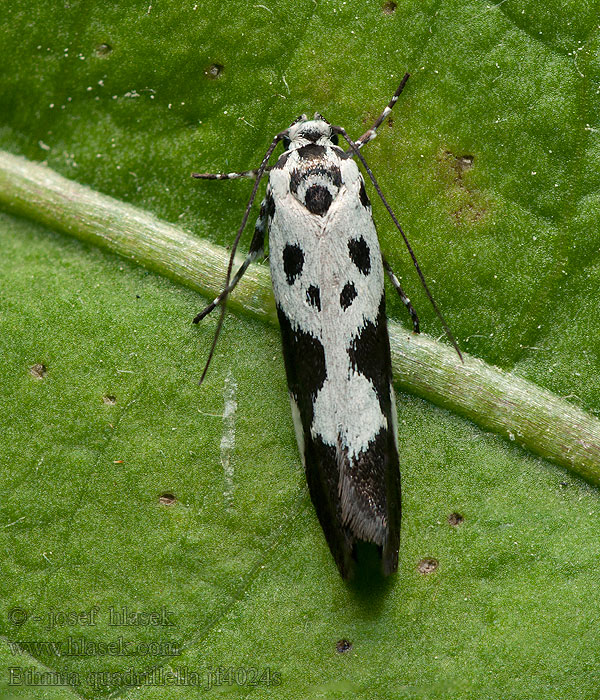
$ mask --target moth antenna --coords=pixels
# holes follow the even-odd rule
[[[389,278],[399,295],[403,303],[407,309],[413,324],[413,331],[418,334],[420,331],[420,327],[418,315],[411,302],[405,293],[399,281],[389,263],[382,253],[382,261],[384,269],[388,275]]]
[[[359,149],[377,136],[377,130],[392,110],[404,88],[411,74],[406,73],[388,104],[370,129],[354,142],[356,147]]]
[[[429,289],[417,260],[416,256],[403,230],[394,213],[383,194],[374,175],[356,144],[350,139],[343,127],[335,126],[331,128],[341,135],[346,141],[355,155],[359,158],[370,178],[376,190],[393,221],[396,227],[400,232],[411,257],[425,292],[430,301],[435,312],[440,320],[446,335],[454,347],[460,359],[464,364],[464,360],[460,350],[458,344],[448,326]]]
[[[223,180],[246,178],[256,179],[260,168],[247,170],[247,171],[227,173],[192,173],[190,177],[198,179]],[[272,168],[272,166],[265,167],[265,172],[269,172]]]
[[[252,192],[244,213],[242,220],[232,247],[228,265],[224,289],[226,290],[229,285],[236,251],[243,232],[247,223],[251,207],[255,199],[260,182],[266,170],[268,161],[279,141],[288,135],[288,128],[276,135],[266,152],[260,166],[257,170],[256,177]],[[220,314],[212,344],[209,353],[208,358],[201,376],[199,383],[201,385],[206,375],[216,347],[223,324],[226,311],[226,301],[228,294],[224,295],[220,303]]]

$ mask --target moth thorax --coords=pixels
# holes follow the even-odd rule
[[[332,136],[332,131],[330,125],[321,118],[309,121],[302,119],[290,127],[289,132],[289,137],[292,142],[296,143],[300,146],[309,143],[320,143],[324,145],[328,144]]]
[[[324,216],[338,193],[341,185],[341,177],[339,169],[336,165],[315,165],[302,170],[300,176],[291,178],[290,189],[292,193],[311,213]]]

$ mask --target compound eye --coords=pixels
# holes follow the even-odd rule
[[[339,141],[337,132],[336,134],[335,132],[331,137],[331,141],[334,145],[338,145],[338,141]]]
[[[284,149],[287,151],[289,149],[290,145],[291,142],[289,138],[285,137],[283,139],[283,143]]]

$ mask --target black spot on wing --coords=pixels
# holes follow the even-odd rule
[[[357,239],[349,239],[348,244],[349,254],[352,261],[361,273],[365,275],[369,274],[371,268],[370,251],[368,245],[362,236]]]
[[[332,201],[332,196],[329,190],[325,187],[321,185],[313,185],[307,189],[304,199],[304,203],[307,209],[313,214],[324,216],[328,211]]]
[[[289,390],[297,404],[301,417],[305,435],[309,434],[313,419],[313,403],[327,376],[324,349],[320,340],[310,333],[293,328],[289,319],[278,305],[277,309],[282,339],[283,352]]]
[[[347,310],[355,299],[357,295],[357,291],[355,285],[351,282],[347,282],[341,292],[340,297],[340,305],[343,310]]]
[[[299,168],[294,168],[290,174],[290,191],[296,196],[299,187],[305,178],[305,171]]]
[[[377,317],[374,323],[368,321],[362,328],[358,336],[353,339],[348,350],[351,365],[354,370],[364,376],[372,382],[379,400],[380,406],[383,414],[389,417],[391,400],[389,388],[392,378],[390,350],[385,311],[385,296],[382,295]]]
[[[297,150],[299,157],[305,160],[316,160],[321,159],[325,156],[326,147],[312,143],[310,143],[302,147]]]
[[[361,183],[359,193],[360,200],[362,204],[365,209],[370,208],[371,204],[365,188],[365,184],[361,177]]]
[[[330,164],[327,170],[329,176],[334,187],[339,189],[342,183],[341,172],[339,167],[334,164]]]
[[[297,245],[288,243],[284,248],[283,253],[283,264],[288,284],[292,285],[297,277],[301,274],[304,263],[304,254],[301,248]]]
[[[279,158],[277,162],[274,167],[274,169],[280,170],[285,168],[287,161],[289,158],[292,152],[291,151],[287,151],[282,154]]]
[[[265,202],[265,211],[264,213],[270,225],[272,219],[275,212],[275,204],[271,189],[269,188],[266,193]],[[261,210],[261,216],[264,214]]]
[[[320,291],[319,287],[314,285],[310,285],[306,290],[307,300],[309,304],[321,311]]]

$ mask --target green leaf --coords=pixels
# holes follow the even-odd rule
[[[404,510],[400,573],[382,587],[340,581],[306,492],[291,423],[278,333],[257,321],[229,315],[213,367],[201,390],[196,385],[216,322],[190,327],[205,299],[151,272],[26,220],[0,216],[0,340],[2,411],[0,533],[4,554],[0,576],[1,692],[17,697],[120,698],[207,697],[193,681],[220,681],[209,693],[245,697],[482,697],[535,698],[550,686],[557,697],[592,697],[599,669],[595,656],[599,508],[597,491],[566,472],[407,393],[398,396]],[[0,147],[48,165],[71,178],[183,226],[223,246],[231,242],[250,190],[247,182],[191,182],[189,172],[256,167],[273,134],[302,112],[318,110],[358,137],[379,113],[407,69],[413,74],[392,119],[364,152],[413,244],[439,303],[464,350],[537,383],[593,413],[600,409],[598,333],[598,44],[597,7],[586,3],[466,2],[246,4],[164,3],[108,7],[75,2],[61,7],[18,0],[6,8],[2,32],[4,63],[0,86]],[[432,335],[438,327],[384,209],[373,202],[382,244]],[[74,687],[9,686],[9,667],[79,675]],[[158,614],[158,624],[110,625],[110,608]],[[167,669],[178,669],[182,685],[167,689],[159,683]],[[389,315],[407,325],[402,304],[390,294]],[[417,568],[428,557],[440,563],[430,574]],[[80,654],[31,642],[68,643]],[[129,641],[131,656],[108,653]],[[353,644],[344,654],[335,650],[341,639]],[[452,512],[465,518],[459,525],[448,524]],[[128,678],[128,669],[156,674]],[[83,624],[97,605],[96,624]],[[234,669],[234,674],[215,676],[215,668]],[[263,684],[249,685],[253,668]],[[29,617],[15,625],[16,608]]]

